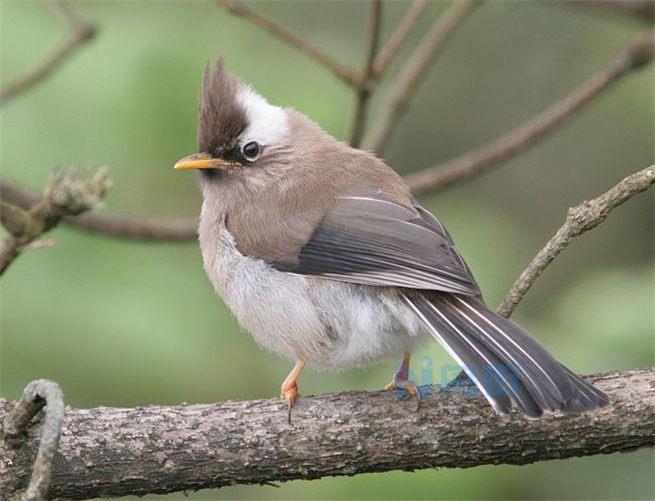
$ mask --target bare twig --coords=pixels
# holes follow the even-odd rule
[[[67,7],[63,2],[55,2],[58,9],[65,21],[69,30],[67,41],[53,53],[44,61],[32,69],[24,75],[7,84],[0,89],[0,105],[13,97],[27,90],[45,78],[64,62],[66,58],[85,42],[89,41],[96,34],[96,29],[91,25],[79,21]]]
[[[455,0],[434,24],[428,33],[424,36],[419,45],[401,69],[386,98],[381,106],[380,112],[373,127],[364,144],[365,149],[381,152],[390,138],[393,131],[398,124],[419,84],[434,60],[444,47],[452,34],[474,8],[477,2],[470,0]]]
[[[298,37],[288,30],[269,19],[257,13],[240,2],[233,0],[217,0],[218,3],[234,14],[243,17],[254,24],[264,29],[277,38],[307,55],[330,70],[336,75],[350,85],[354,87],[358,86],[358,81],[357,76],[353,70],[337,62],[332,58]]]
[[[403,19],[397,28],[375,58],[373,66],[373,74],[375,78],[379,78],[385,71],[411,32],[420,20],[424,12],[429,5],[428,0],[416,0],[409,8]]]
[[[634,39],[604,68],[570,94],[515,129],[485,145],[439,165],[420,171],[407,177],[407,182],[415,194],[430,191],[440,190],[454,183],[481,173],[524,150],[549,133],[554,131],[578,111],[591,102],[611,85],[630,72],[647,64],[653,60],[655,49],[655,34],[651,32]]]
[[[369,83],[373,75],[373,65],[379,42],[382,16],[382,4],[381,0],[371,0],[370,14],[368,34],[368,40],[365,59],[359,78],[359,84],[357,92],[356,104],[350,138],[350,145],[358,148],[364,132],[368,102],[371,95],[371,87]]]
[[[470,467],[486,464],[524,464],[540,461],[627,451],[655,444],[655,368],[586,376],[589,381],[608,394],[611,404],[592,413],[566,415],[552,414],[535,421],[514,413],[510,418],[497,416],[482,397],[471,395],[475,387],[421,387],[424,397],[419,412],[389,392],[352,392],[301,398],[294,410],[294,425],[287,425],[285,402],[278,399],[164,407],[68,409],[49,491],[51,498],[80,499],[181,491],[237,484],[253,484],[397,470],[411,470],[438,467]],[[0,464],[14,464],[0,469],[0,484],[8,495],[20,489],[29,474],[28,454],[18,454],[0,444]],[[11,405],[0,400],[0,418]]]
[[[12,440],[17,439],[27,430],[29,424],[42,408],[46,406],[46,414],[39,442],[37,455],[32,467],[32,474],[26,491],[21,499],[28,501],[39,501],[46,499],[46,495],[51,479],[53,459],[58,447],[61,434],[65,410],[62,390],[57,383],[43,379],[30,382],[26,387],[20,399],[4,418],[3,429],[5,438]],[[20,447],[24,441],[20,440],[21,444],[13,443],[14,448]]]
[[[73,217],[65,217],[64,222],[71,227],[90,232],[113,237],[140,240],[185,241],[197,239],[197,218],[180,218],[148,217],[118,214],[111,214],[99,212],[92,212]],[[11,182],[0,180],[0,198],[4,201],[23,209],[28,209],[34,204],[38,202],[40,198],[29,193]]]
[[[515,282],[498,310],[501,315],[509,317],[535,281],[545,269],[571,242],[574,238],[595,227],[604,221],[612,210],[631,198],[649,188],[655,181],[655,164],[624,179],[612,188],[598,197],[573,208],[569,209],[567,218],[565,223],[541,250]]]
[[[58,171],[51,175],[41,200],[35,204],[26,212],[17,207],[3,203],[1,207],[0,220],[7,231],[0,254],[0,276],[13,261],[29,244],[54,227],[65,217],[78,215],[91,209],[100,202],[110,185],[109,181],[106,177],[107,168],[101,168],[94,176],[90,177],[77,169],[73,168]]]
[[[62,19],[65,24],[71,33],[73,33],[84,28],[85,23],[78,19],[74,12],[70,9],[67,3],[63,0],[47,0],[53,6],[57,13]]]

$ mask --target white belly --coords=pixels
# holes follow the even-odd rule
[[[292,361],[301,360],[318,367],[344,367],[400,356],[422,340],[417,319],[394,295],[393,291],[277,271],[260,259],[243,256],[235,247],[234,240],[224,225],[216,225],[212,231],[200,230],[205,270],[216,289],[244,329],[250,332],[259,345]]]

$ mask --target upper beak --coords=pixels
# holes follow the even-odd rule
[[[209,154],[203,153],[198,154],[194,154],[181,159],[174,165],[174,169],[186,170],[193,169],[224,169],[228,167],[241,165],[239,163],[213,158]]]

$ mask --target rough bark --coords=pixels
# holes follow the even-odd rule
[[[292,425],[287,424],[285,403],[279,399],[168,407],[67,409],[48,497],[85,498],[171,492],[225,486],[397,470],[411,470],[436,467],[471,467],[484,464],[524,464],[537,461],[627,451],[655,444],[655,367],[587,377],[610,395],[611,405],[596,412],[580,415],[552,415],[536,421],[517,415],[497,417],[480,396],[471,396],[471,386],[423,387],[427,394],[418,413],[413,404],[386,392],[353,392],[302,398],[294,410]],[[4,499],[26,487],[41,430],[40,425],[32,427],[23,443],[0,443],[0,496]],[[0,420],[13,404],[0,399]]]

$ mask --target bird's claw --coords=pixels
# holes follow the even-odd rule
[[[287,385],[282,385],[280,397],[286,399],[288,406],[288,421],[291,425],[291,411],[293,406],[294,406],[300,395],[299,394],[297,385],[294,381],[294,383]]]
[[[407,392],[411,397],[415,398],[417,403],[416,407],[416,411],[418,411],[420,407],[421,397],[420,391],[418,387],[412,380],[408,379],[403,379],[395,377],[394,378],[391,383],[385,386],[385,390],[390,391],[403,390]]]

